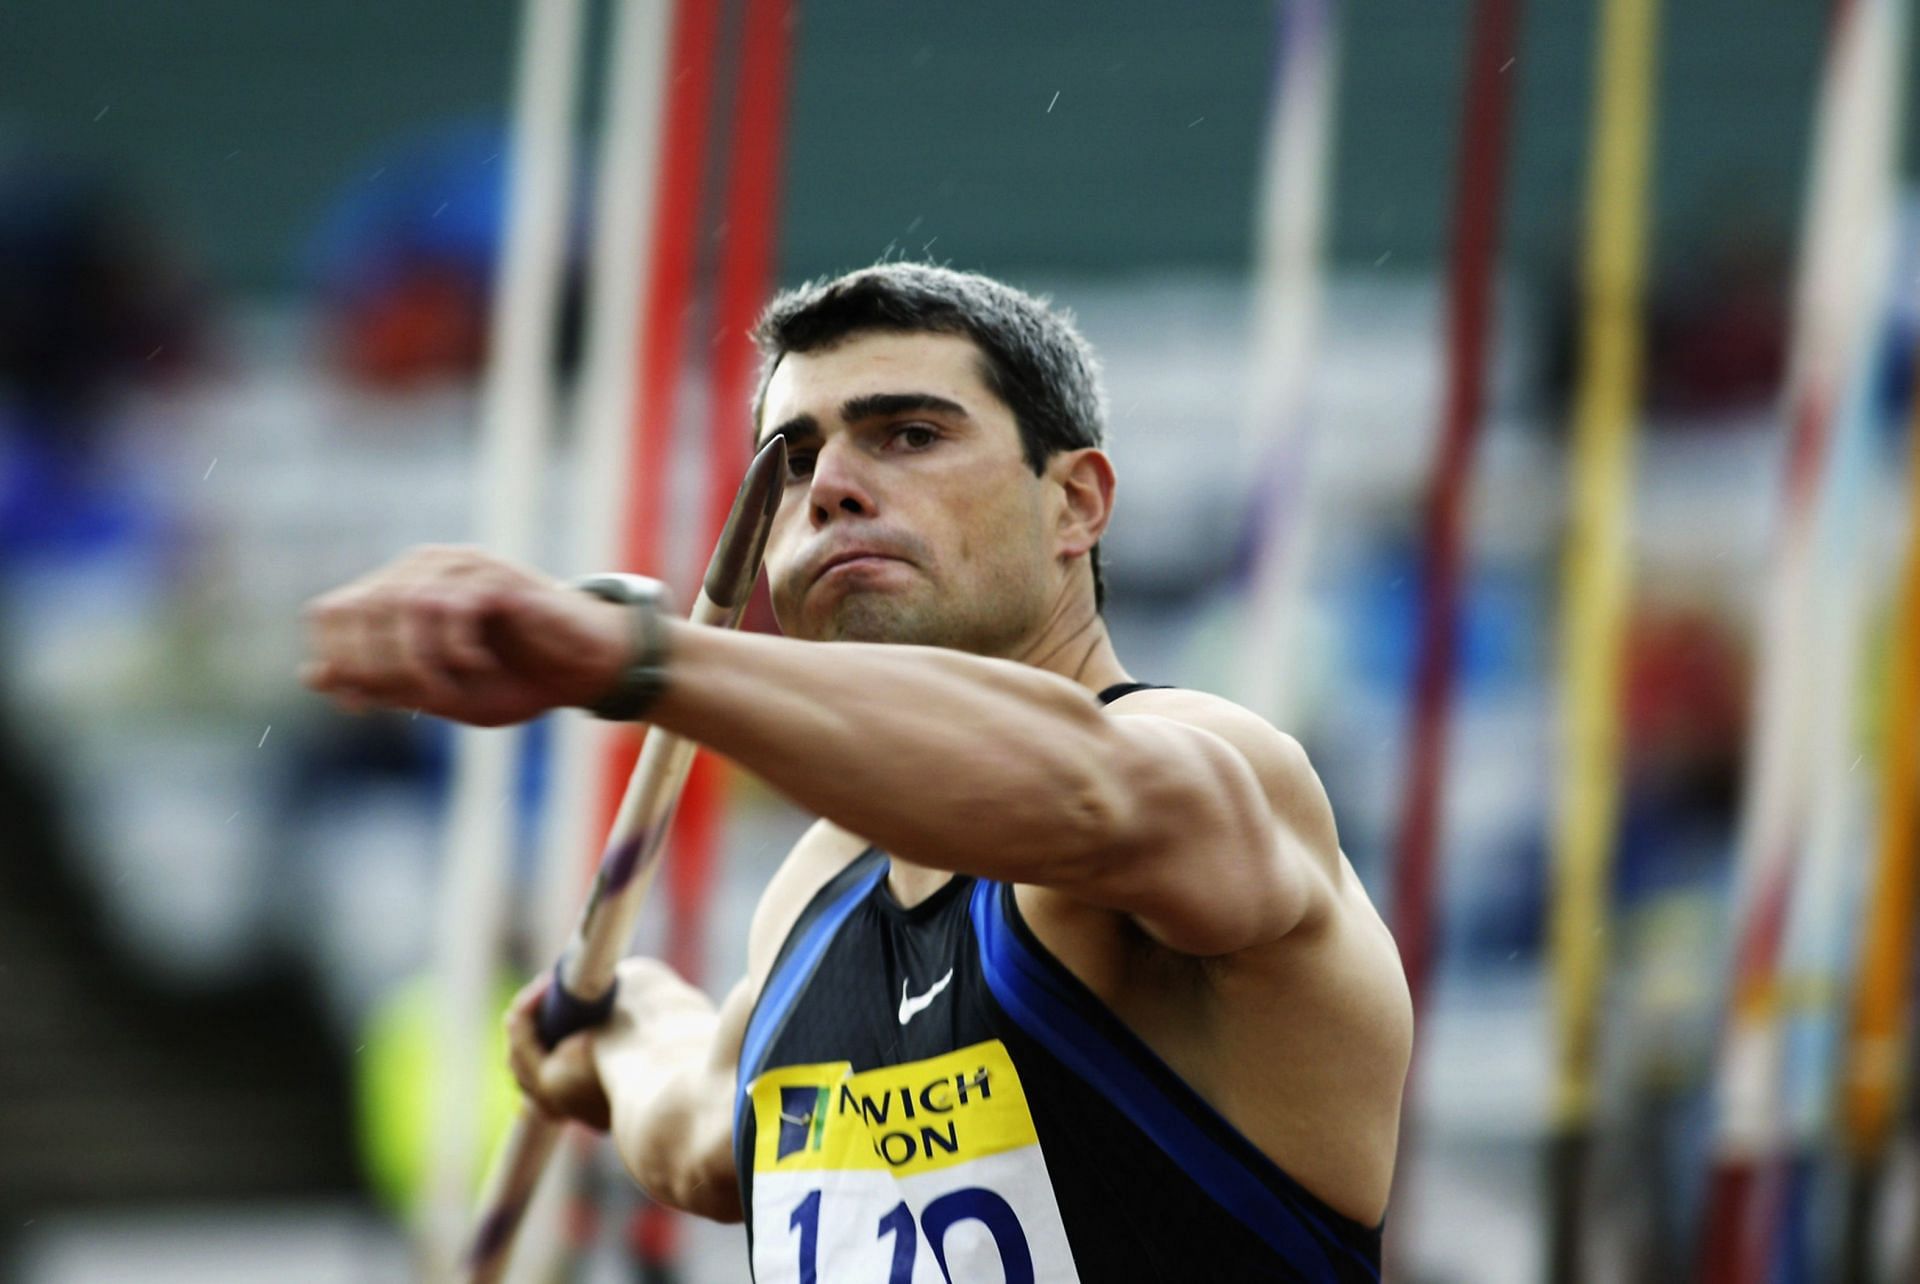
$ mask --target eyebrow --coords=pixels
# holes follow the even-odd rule
[[[849,399],[840,406],[840,418],[849,424],[911,412],[933,412],[963,419],[970,418],[964,406],[949,399],[925,392],[866,393]],[[822,435],[819,422],[814,416],[804,414],[789,418],[767,436],[785,436],[790,447],[818,440]]]

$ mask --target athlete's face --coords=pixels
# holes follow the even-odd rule
[[[1013,413],[985,386],[978,349],[966,338],[942,334],[869,332],[816,352],[786,355],[768,385],[760,423],[762,437],[782,431],[790,448],[790,476],[766,557],[776,615],[786,634],[810,639],[878,641],[938,645],[991,655],[1011,654],[1039,628],[1064,579],[1057,536],[1063,489],[1053,475],[1036,476],[1026,464]]]

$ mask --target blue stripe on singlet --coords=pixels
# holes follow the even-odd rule
[[[1087,999],[1076,995],[1020,938],[1001,907],[1002,884],[981,881],[972,893],[972,917],[988,988],[1001,1007],[1027,1033],[1070,1070],[1113,1103],[1212,1197],[1285,1259],[1320,1279],[1339,1280],[1331,1254],[1336,1252],[1377,1280],[1379,1267],[1347,1243],[1304,1202],[1289,1199],[1206,1132],[1189,1111],[1212,1108],[1194,1093],[1192,1105],[1183,1107],[1155,1082],[1142,1063],[1158,1064],[1166,1075],[1177,1077],[1145,1044],[1133,1038],[1131,1047],[1098,1028],[1080,1009]],[[1297,1185],[1271,1162],[1272,1178],[1284,1186]],[[1233,1126],[1215,1113],[1222,1127]]]
[[[745,1108],[751,1073],[757,1071],[771,1041],[801,989],[811,977],[839,927],[887,873],[889,863],[881,859],[867,876],[860,878],[818,917],[784,962],[776,968],[757,1003],[744,1036],[737,1077],[740,1110]]]

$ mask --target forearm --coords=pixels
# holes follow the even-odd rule
[[[645,994],[624,994],[612,1020],[593,1035],[594,1063],[610,1107],[610,1133],[620,1156],[637,1183],[659,1202],[714,1220],[731,1221],[740,1218],[739,1195],[730,1157],[732,1076],[717,1069],[714,1048],[721,1019],[710,1000],[677,978],[662,977],[648,985]]]
[[[1126,834],[1137,803],[1126,786],[1119,737],[1091,694],[1071,681],[1029,666],[933,648],[849,643],[820,644],[683,626],[673,630],[668,687],[651,714],[656,724],[712,747],[753,771],[802,806],[912,862],[974,874],[1043,882],[1066,881],[1073,867]]]

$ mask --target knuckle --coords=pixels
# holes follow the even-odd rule
[[[423,622],[433,623],[444,617],[452,607],[447,594],[436,585],[425,585],[416,588],[408,594],[407,604],[410,615]]]

